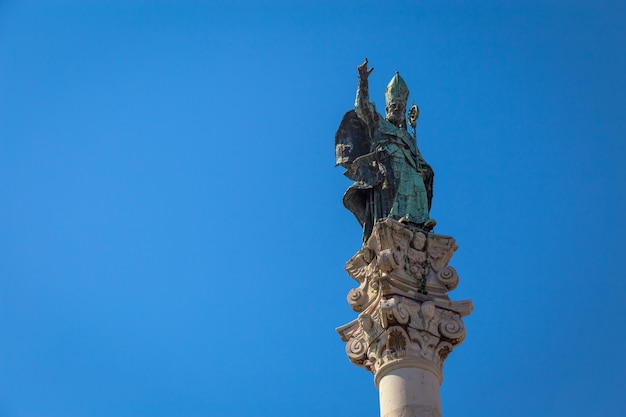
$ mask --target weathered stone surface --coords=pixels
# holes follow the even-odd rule
[[[360,314],[356,320],[338,330],[343,340],[347,342],[346,349],[348,356],[353,363],[372,372],[378,381],[378,373],[386,366],[415,366],[432,371],[441,381],[443,362],[454,347],[462,342],[465,336],[465,329],[459,313],[438,307],[431,301],[420,301],[397,295],[383,297],[370,308]]]
[[[379,220],[374,227],[372,234],[361,249],[348,261],[345,268],[349,275],[360,284],[348,293],[348,302],[356,312],[362,312],[377,299],[387,294],[398,294],[421,301],[432,301],[442,308],[453,310],[463,317],[470,314],[472,306],[470,301],[458,302],[450,301],[447,292],[453,290],[458,285],[459,279],[455,269],[447,265],[458,245],[452,237],[429,233],[400,222],[389,218]]]
[[[443,365],[446,358],[465,338],[465,329],[462,318],[470,314],[473,307],[471,301],[451,301],[446,293],[457,286],[459,279],[457,273],[448,263],[457,247],[452,237],[428,233],[388,218],[379,220],[374,226],[371,236],[360,250],[347,263],[345,271],[360,284],[348,293],[348,302],[359,315],[355,320],[337,329],[346,346],[346,353],[354,364],[372,372],[381,397],[381,416],[441,416],[438,385],[443,381]],[[404,386],[401,391],[411,392],[415,400],[397,396],[397,386]],[[423,385],[425,380],[434,381],[426,396]],[[398,379],[398,374],[412,374],[413,379]],[[394,384],[384,382],[390,375],[396,375]],[[419,373],[421,377],[416,379],[415,373]]]
[[[382,378],[379,384],[381,417],[441,417],[439,382],[435,375],[426,370],[418,368],[401,368],[389,372]]]

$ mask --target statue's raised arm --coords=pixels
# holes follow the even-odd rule
[[[374,107],[369,100],[369,91],[368,78],[374,69],[375,68],[368,68],[368,61],[366,57],[365,62],[357,67],[358,73],[358,85],[355,103],[355,110],[358,116],[367,124],[370,129],[374,129],[376,123],[377,115]]]
[[[358,73],[358,85],[355,103],[355,109],[345,113],[335,137],[336,164],[342,166],[347,169],[346,176],[354,180],[354,168],[351,164],[358,158],[371,152],[372,138],[372,134],[375,129],[377,117],[373,104],[369,102],[368,78],[374,68],[368,68],[368,61],[366,57],[365,62],[357,67]]]

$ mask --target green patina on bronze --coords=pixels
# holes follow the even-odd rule
[[[386,102],[386,117],[377,113],[374,103],[369,102],[368,77],[374,69],[367,69],[367,60],[358,67],[359,78],[355,109],[346,113],[335,136],[336,163],[347,169],[345,175],[355,182],[346,192],[343,198],[344,206],[351,211],[363,227],[363,238],[364,242],[370,235],[374,224],[380,219],[389,217],[426,231],[430,231],[436,223],[428,216],[432,201],[434,172],[421,155],[417,147],[415,138],[407,131],[406,110],[409,93],[407,85],[396,71],[385,92]],[[408,116],[413,128],[420,111],[416,106],[412,106]]]

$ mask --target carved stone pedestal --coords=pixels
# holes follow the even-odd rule
[[[454,238],[425,232],[388,218],[376,223],[370,237],[364,246],[346,265],[346,272],[360,284],[348,293],[348,302],[359,315],[355,320],[337,329],[343,341],[347,342],[346,351],[351,362],[372,372],[380,395],[381,417],[429,417],[442,416],[439,389],[442,379],[443,363],[448,355],[465,338],[465,329],[461,319],[471,313],[473,307],[471,301],[451,301],[446,293],[455,288],[459,281],[457,273],[448,263],[457,247]]]

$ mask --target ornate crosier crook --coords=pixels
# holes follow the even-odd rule
[[[416,140],[416,124],[417,120],[419,117],[419,108],[413,101],[408,113],[408,119],[409,123],[413,130],[413,136]]]

